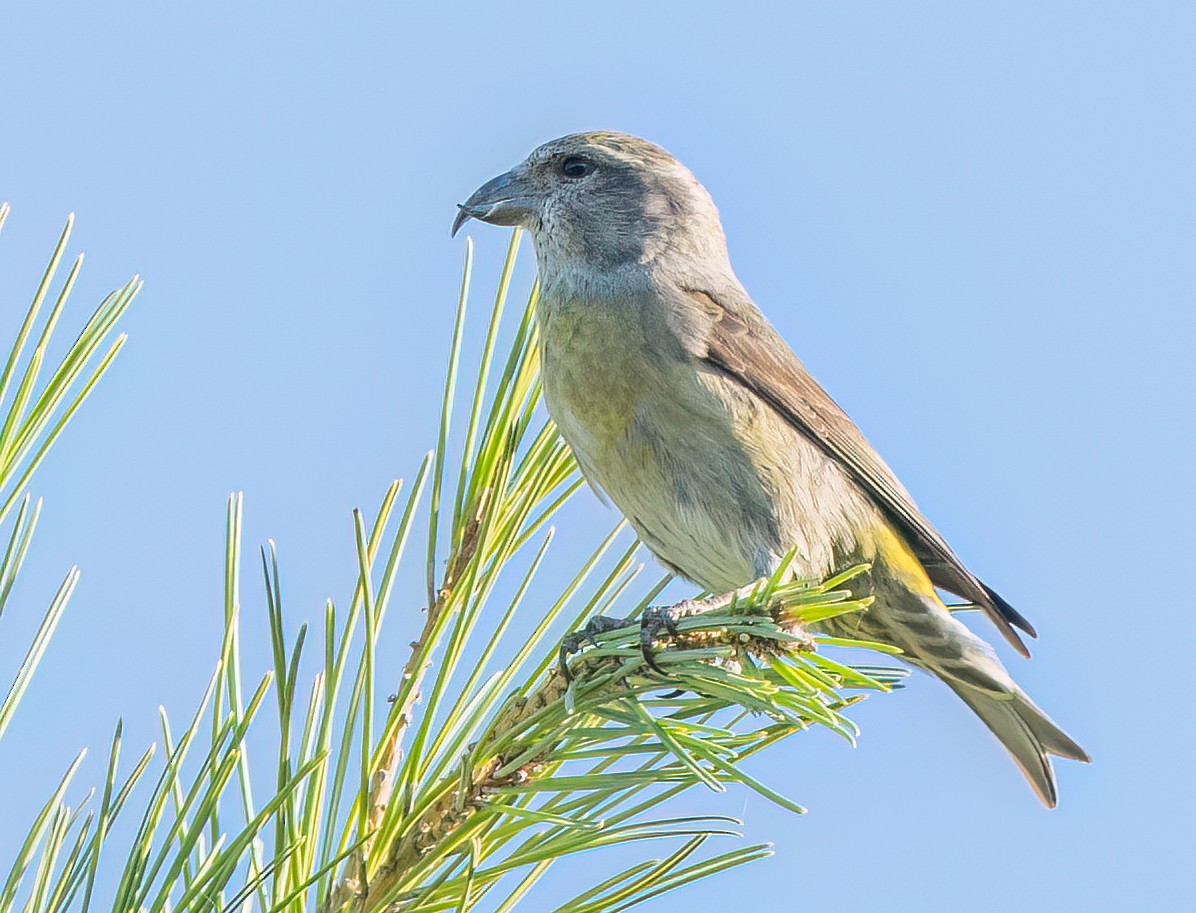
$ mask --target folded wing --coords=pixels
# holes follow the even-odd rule
[[[1036,637],[1032,624],[968,570],[916,506],[915,502],[851,420],[810,375],[785,342],[746,296],[735,291],[718,293],[691,289],[684,292],[711,317],[702,354],[708,362],[771,404],[800,431],[840,462],[907,538],[935,586],[968,600],[984,610],[1014,647],[1025,656],[1030,654],[1014,627]]]

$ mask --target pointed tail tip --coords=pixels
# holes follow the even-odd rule
[[[1050,757],[1055,756],[1088,763],[1091,757],[1019,689],[1003,697],[971,687],[965,684],[947,680],[951,687],[989,728],[1013,758],[1040,800],[1048,808],[1056,808],[1058,799],[1055,777]]]

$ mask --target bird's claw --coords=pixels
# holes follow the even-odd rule
[[[648,607],[641,618],[640,637],[640,650],[646,665],[659,674],[667,677],[668,673],[656,662],[654,655],[654,641],[663,631],[675,637],[680,633],[676,623],[676,607],[668,606]]]
[[[597,615],[590,618],[583,628],[564,637],[559,648],[559,670],[565,682],[570,682],[572,677],[568,667],[568,657],[578,653],[587,642],[593,646],[597,646],[597,635],[633,625],[635,621],[629,618],[613,618],[601,615]]]
[[[658,674],[668,677],[668,673],[654,659],[654,642],[663,632],[675,637],[680,633],[676,621],[684,603],[678,606],[663,606],[649,607],[639,619],[640,631],[640,650],[646,665]],[[559,648],[559,669],[564,681],[569,682],[573,679],[568,667],[568,658],[579,652],[586,643],[597,647],[597,636],[605,633],[634,625],[636,620],[629,618],[613,618],[597,614],[589,620],[583,628],[564,637]]]

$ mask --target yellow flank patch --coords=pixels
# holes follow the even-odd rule
[[[873,532],[877,558],[890,572],[894,574],[915,593],[934,595],[935,590],[922,563],[918,560],[909,544],[887,523],[882,523]]]

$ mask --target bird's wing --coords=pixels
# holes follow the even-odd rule
[[[1014,647],[1025,656],[1030,655],[1014,626],[1033,636],[1037,636],[1029,622],[996,593],[971,574],[918,508],[903,486],[851,420],[810,375],[777,332],[742,292],[716,294],[693,289],[685,291],[710,317],[703,355],[709,362],[766,400],[799,430],[847,468],[859,484],[905,535],[934,585],[969,600],[984,610]]]

